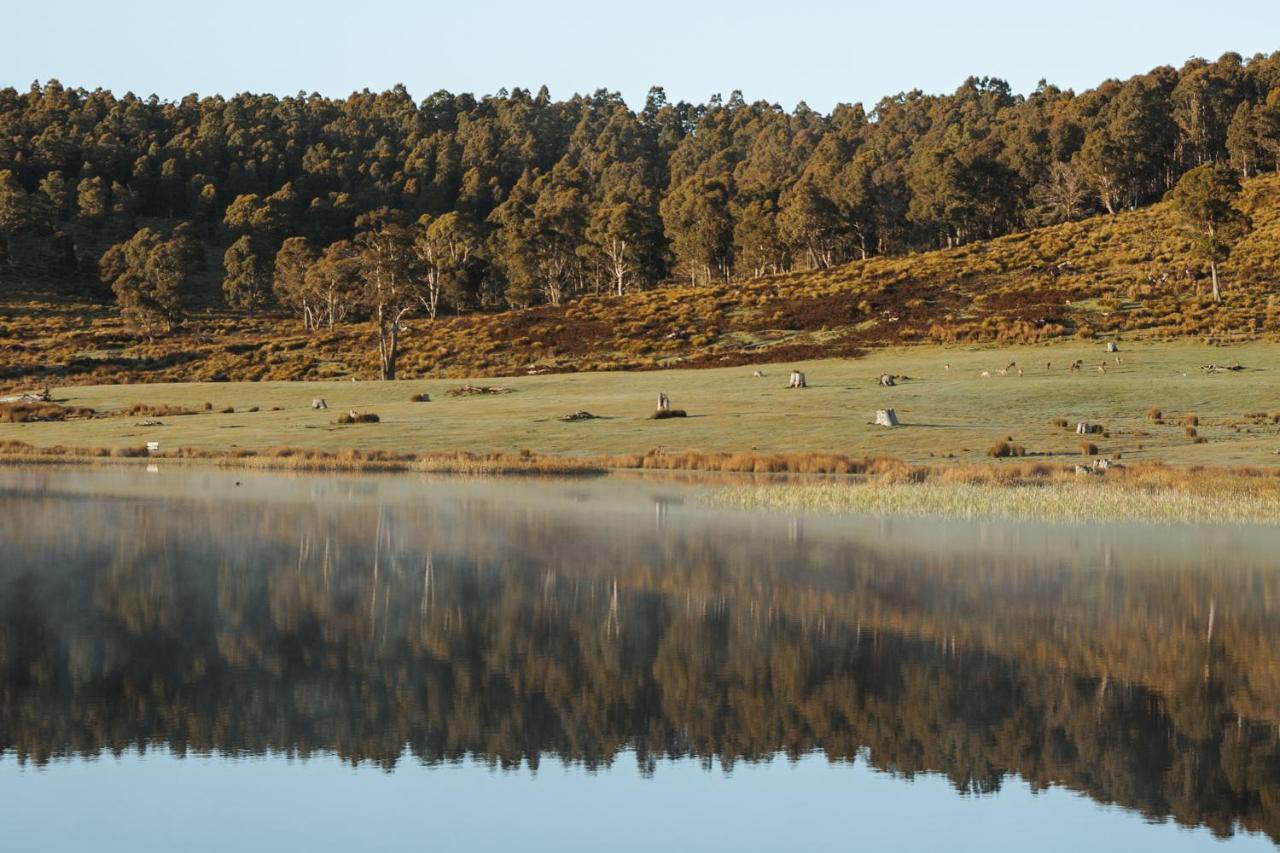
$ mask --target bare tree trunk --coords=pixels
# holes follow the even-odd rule
[[[1211,270],[1212,292],[1212,298],[1215,303],[1221,302],[1221,297],[1220,293],[1218,276],[1215,262],[1211,260],[1210,265]]]

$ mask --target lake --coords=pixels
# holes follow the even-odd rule
[[[1232,526],[1049,525],[758,513],[718,509],[703,501],[712,484],[632,477],[565,480],[281,475],[199,468],[52,467],[0,469],[0,845],[10,851],[449,850],[1129,850],[1274,849],[1280,837],[1280,533]]]

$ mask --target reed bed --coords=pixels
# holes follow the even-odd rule
[[[1127,521],[1165,524],[1206,522],[1235,524],[1280,525],[1280,489],[1249,489],[1234,481],[1193,491],[1175,486],[1152,486],[1119,478],[1092,477],[1079,481],[1051,479],[1045,481],[986,484],[941,479],[910,483],[874,481],[732,486],[715,491],[709,500],[716,505],[755,510],[778,510],[892,516],[941,517],[964,520],[988,519],[1077,523]]]

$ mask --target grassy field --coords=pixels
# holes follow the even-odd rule
[[[1121,342],[1120,364],[1097,342],[1005,347],[918,346],[881,349],[863,358],[762,365],[765,377],[753,377],[753,365],[714,369],[543,375],[475,382],[513,389],[506,394],[452,397],[445,392],[462,384],[459,380],[151,384],[54,388],[54,400],[107,413],[139,404],[200,409],[200,414],[156,417],[162,426],[139,426],[147,418],[129,414],[62,422],[0,423],[0,440],[18,440],[38,446],[134,447],[157,440],[164,449],[352,448],[406,452],[530,450],[550,454],[639,453],[656,448],[671,450],[789,452],[813,451],[896,456],[909,462],[984,461],[993,442],[1010,436],[1030,454],[1051,461],[1077,461],[1082,439],[1053,421],[1100,423],[1108,434],[1088,436],[1102,455],[1179,464],[1280,465],[1280,427],[1271,416],[1280,413],[1280,345],[1260,342],[1216,347],[1190,342]],[[689,417],[659,421],[647,419],[661,390]],[[875,409],[894,407],[904,426],[891,430],[870,425]],[[347,410],[378,414],[382,422],[341,426],[333,423]],[[792,367],[806,372],[810,388],[787,390],[787,376]],[[1209,363],[1244,366],[1244,371],[1209,374],[1200,368]],[[878,386],[881,372],[909,377],[890,389]],[[599,419],[565,423],[560,417],[584,409]],[[1196,413],[1199,442],[1185,433],[1184,417]],[[309,409],[314,396],[328,399],[328,411]],[[433,402],[413,403],[410,396],[428,391]],[[1150,407],[1162,409],[1163,423],[1149,418]],[[1085,362],[1079,373],[1066,370],[1076,358]],[[1012,362],[1017,364],[1006,376],[997,373]]]

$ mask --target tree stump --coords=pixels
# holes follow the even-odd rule
[[[894,376],[886,373],[881,375],[879,378],[880,385],[884,387],[893,387],[897,384]]]
[[[658,396],[657,407],[657,411],[662,412],[670,411],[670,402],[667,394],[660,392]]]
[[[875,417],[875,424],[878,425],[891,428],[900,425],[898,418],[894,409],[877,410]]]
[[[799,371],[793,371],[790,375],[788,388],[800,388],[802,389],[807,387],[807,381],[804,373]]]
[[[1076,426],[1076,435],[1086,435],[1091,434],[1092,430],[1089,424],[1080,421]]]
[[[316,410],[328,408],[326,400],[322,398],[314,398],[311,402],[311,409]]]
[[[1106,344],[1106,352],[1110,353],[1114,353],[1118,352],[1118,344],[1114,341],[1108,341]]]

